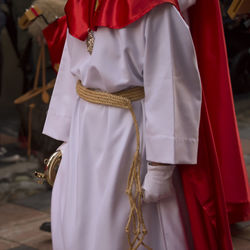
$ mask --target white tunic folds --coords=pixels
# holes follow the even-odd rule
[[[132,103],[140,129],[142,167],[141,174],[142,183],[146,172],[146,160],[174,164],[196,164],[201,100],[201,89],[195,54],[189,28],[173,5],[164,4],[155,8],[139,20],[124,28],[116,31],[102,26],[95,33],[95,42],[92,56],[87,53],[86,42],[80,41],[68,34],[55,87],[43,132],[51,137],[67,142],[53,189],[52,202],[52,228],[53,250],[128,250],[128,245],[125,227],[130,209],[128,198],[125,192],[129,170],[132,162],[136,146],[135,130],[130,112],[122,109],[89,103],[79,98],[75,89],[78,78],[87,87],[109,92],[114,92],[135,86],[144,86],[146,99]],[[155,250],[177,250],[188,249],[175,194],[173,196],[159,203],[143,204],[143,215],[148,231],[145,242]]]

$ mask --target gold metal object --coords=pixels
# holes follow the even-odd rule
[[[38,172],[37,171],[34,173],[37,178],[39,178],[39,183],[43,183],[45,180],[52,186],[53,186],[56,176],[58,168],[62,158],[62,154],[60,150],[57,151],[51,155],[49,159],[45,159],[45,162],[44,160],[46,167],[44,173]]]
[[[93,51],[95,39],[94,34],[95,33],[91,30],[88,31],[88,36],[86,40],[87,48],[88,51],[90,55],[91,55]],[[99,5],[99,0],[96,0],[95,4],[95,8],[94,11],[96,12],[100,4]]]
[[[94,35],[94,33],[91,29],[88,33],[88,36],[86,41],[87,45],[87,49],[90,55],[92,54],[95,40]]]

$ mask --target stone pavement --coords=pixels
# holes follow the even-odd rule
[[[46,185],[40,185],[36,183],[33,172],[39,168],[39,160],[33,156],[29,159],[26,158],[25,150],[18,145],[17,140],[19,125],[19,118],[17,113],[13,104],[0,99],[0,117],[5,119],[0,119],[0,250],[14,249],[15,250],[32,250],[36,249],[43,250],[51,250],[51,237],[50,233],[42,232],[39,228],[42,223],[50,220],[50,200],[51,192]],[[11,157],[6,157],[4,150],[7,149],[7,154],[9,153]]]
[[[52,249],[51,244],[51,234],[46,232],[41,231],[39,228],[42,223],[46,221],[50,221],[49,208],[50,210],[50,192],[42,192],[44,193],[37,194],[24,199],[19,200],[14,202],[11,202],[0,205],[0,250],[48,250]]]
[[[38,161],[34,158],[28,160],[24,158],[14,163],[7,165],[0,165],[0,250],[48,250],[52,249],[51,242],[51,234],[40,230],[39,228],[42,223],[46,221],[50,221],[50,201],[51,191],[46,186],[36,184],[31,174],[34,170],[38,168]],[[242,146],[248,172],[250,178],[250,94],[235,99],[237,117]],[[250,221],[235,224],[231,226],[232,237],[235,250],[250,250]],[[17,143],[17,134],[14,132],[17,125],[10,116],[7,128],[0,120],[0,146]]]

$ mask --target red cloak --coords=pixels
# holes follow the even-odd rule
[[[122,28],[139,19],[153,8],[158,5],[164,3],[170,3],[174,5],[179,10],[178,0],[109,0],[99,0],[99,5],[96,10],[96,0],[68,0],[65,9],[70,34],[75,37],[81,40],[86,40],[89,30],[95,30],[99,26],[103,26],[111,28],[116,29]]]
[[[199,141],[198,162],[196,166],[189,166],[181,167],[181,172],[186,201],[188,207],[195,249],[209,250],[212,249],[232,249],[230,234],[228,223],[232,223],[249,219],[250,211],[250,200],[247,176],[241,149],[235,114],[227,60],[226,49],[219,2],[218,0],[213,0],[207,1],[201,0],[197,0],[197,2],[190,10],[190,23],[191,31],[197,54],[199,69],[202,81],[203,93]]]
[[[57,73],[59,66],[66,38],[67,24],[66,20],[66,16],[63,16],[47,26],[43,31],[43,34],[46,40],[49,51],[51,63],[53,68]]]
[[[190,27],[197,55],[203,90],[203,94],[199,140],[198,159],[197,165],[190,165],[180,166],[180,169],[189,216],[195,249],[200,250],[231,250],[232,246],[229,223],[250,219],[250,197],[246,171],[242,155],[235,115],[230,81],[227,61],[227,57],[220,9],[218,0],[197,0],[196,4],[190,10]],[[164,3],[171,3],[179,10],[178,0],[107,0],[101,2],[95,13],[95,1],[89,0],[68,0],[66,7],[67,20],[70,34],[79,39],[85,40],[89,29],[95,30],[99,26],[105,26],[111,28],[121,28],[137,20],[157,5]]]

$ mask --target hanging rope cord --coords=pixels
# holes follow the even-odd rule
[[[136,250],[141,244],[147,249],[152,249],[143,242],[144,238],[147,233],[146,227],[144,223],[142,212],[142,203],[143,195],[140,178],[140,139],[139,128],[137,120],[133,109],[132,102],[140,100],[144,98],[144,87],[136,87],[128,89],[114,93],[109,93],[91,89],[89,89],[83,86],[78,80],[76,88],[78,94],[80,98],[84,99],[85,101],[97,104],[115,107],[129,110],[132,116],[134,125],[136,130],[136,151],[134,155],[133,161],[129,172],[126,190],[129,199],[130,205],[130,210],[128,219],[127,224],[125,228],[128,238],[129,250]]]

